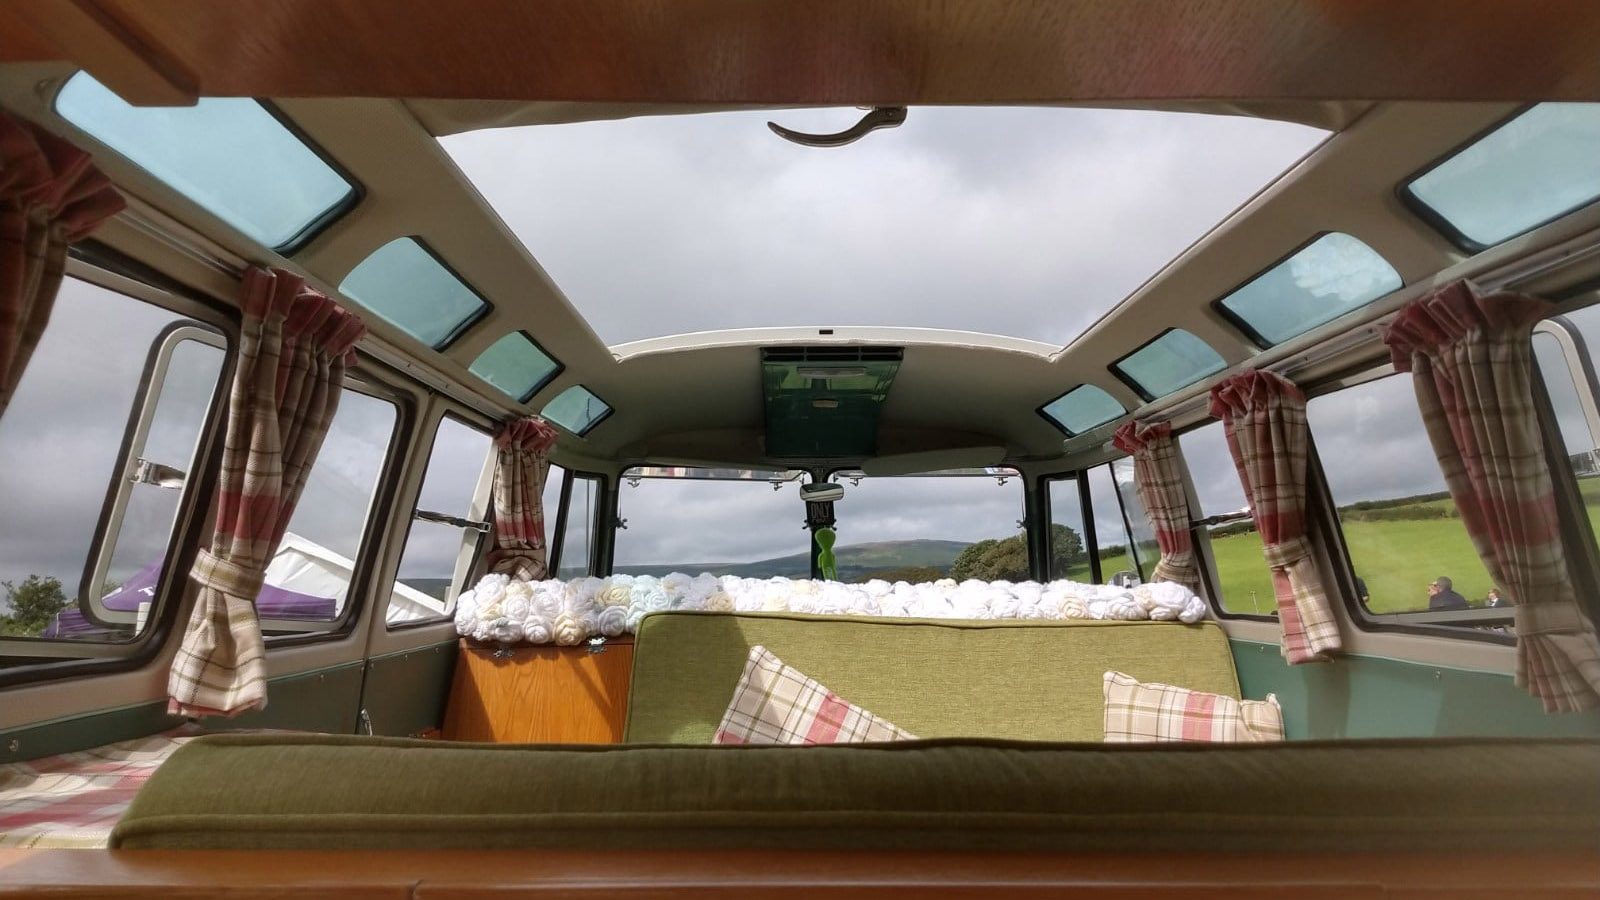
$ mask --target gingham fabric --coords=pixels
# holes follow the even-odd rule
[[[550,464],[549,453],[558,437],[555,429],[538,417],[529,417],[507,423],[496,437],[497,456],[493,487],[494,517],[494,546],[488,555],[491,571],[526,580],[544,580],[548,572],[547,543],[542,498]]]
[[[101,848],[106,847],[110,832],[144,782],[166,758],[190,736],[156,735],[88,750],[0,766],[0,848]]]
[[[1263,544],[1265,560],[1271,570],[1282,633],[1280,652],[1291,665],[1324,660],[1341,648],[1341,638],[1332,607],[1311,554],[1305,523],[1308,434],[1305,398],[1292,383],[1272,373],[1248,369],[1217,384],[1210,393],[1210,414],[1223,421],[1227,443]]]
[[[1190,527],[1190,512],[1180,466],[1179,450],[1168,422],[1145,424],[1129,422],[1117,429],[1113,439],[1114,446],[1133,456],[1136,490],[1161,550],[1161,557],[1153,573],[1153,580],[1176,582],[1198,593],[1199,576]]]
[[[730,704],[713,738],[713,744],[829,744],[912,740],[916,737],[879,717],[838,697],[819,683],[786,664],[762,646],[752,647]]]
[[[278,547],[340,399],[344,373],[365,325],[326,297],[306,287],[302,278],[282,270],[250,269],[242,284],[242,335],[230,398],[215,516],[215,530],[209,549],[200,551],[189,575],[200,588],[184,637],[169,674],[169,712],[188,716],[231,715],[266,706],[266,689],[263,640],[254,606],[267,566]]]
[[[93,165],[89,155],[57,137],[0,111],[0,417],[3,413],[46,326],[63,277],[68,246],[124,207],[125,201]]]
[[[1281,709],[1275,695],[1269,694],[1263,701],[1245,700],[1156,683],[1144,684],[1123,673],[1108,670],[1103,677],[1105,742],[1271,742],[1284,740]]]
[[[1517,639],[1517,682],[1543,701],[1546,711],[1577,711],[1600,704],[1600,648],[1593,625],[1580,612],[1566,563],[1560,526],[1533,393],[1532,328],[1538,321],[1555,314],[1555,306],[1539,298],[1504,293],[1482,296],[1467,282],[1457,282],[1411,304],[1399,313],[1385,335],[1396,370],[1412,372],[1414,388],[1429,438],[1465,529],[1494,582],[1513,601]]]

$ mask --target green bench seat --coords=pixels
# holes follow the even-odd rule
[[[487,745],[348,736],[256,734],[203,736],[178,749],[147,782],[111,835],[113,848],[307,849],[642,849],[717,848],[1104,851],[1227,851],[1577,849],[1600,847],[1600,741],[1483,739],[1296,742],[1268,745],[1107,745],[947,740],[827,747],[608,745]]]
[[[659,743],[708,743],[722,717],[751,647],[760,644],[844,698],[921,737],[973,737],[1052,741],[1100,741],[1103,735],[1103,673],[1114,668],[1146,682],[1162,682],[1239,698],[1240,690],[1228,638],[1216,623],[1127,622],[1080,620],[939,620],[760,613],[739,614],[675,611],[647,615],[637,629],[625,741]]]

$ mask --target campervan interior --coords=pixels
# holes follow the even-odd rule
[[[40,0],[0,8],[0,895],[152,896],[187,887],[275,894],[856,894],[1328,891],[1327,895],[1578,896],[1600,887],[1600,61],[1600,8],[1585,0],[1513,4],[1344,0],[1068,2],[524,3]]]

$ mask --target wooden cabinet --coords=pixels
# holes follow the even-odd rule
[[[625,722],[633,652],[631,637],[606,642],[594,653],[589,646],[566,647],[536,646],[499,649],[462,640],[444,723],[443,737],[448,740],[502,742],[619,743]]]

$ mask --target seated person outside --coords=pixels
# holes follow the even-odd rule
[[[1428,585],[1429,602],[1428,607],[1429,611],[1444,610],[1463,610],[1469,608],[1469,603],[1462,595],[1454,591],[1451,579],[1445,576],[1440,576]]]

